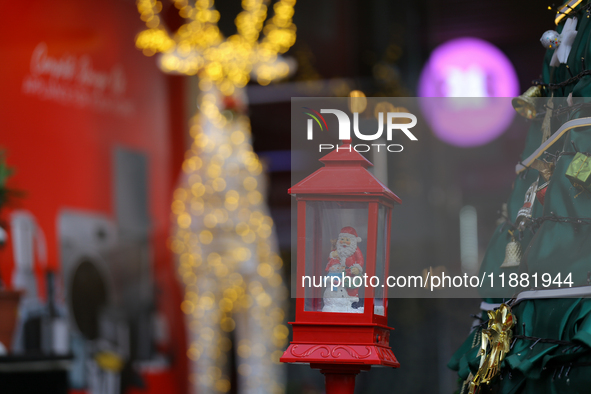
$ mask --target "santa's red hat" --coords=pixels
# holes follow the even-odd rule
[[[358,235],[356,231],[353,227],[349,226],[347,226],[342,228],[339,234],[339,236],[352,236],[356,238],[356,242],[361,242],[362,240]]]

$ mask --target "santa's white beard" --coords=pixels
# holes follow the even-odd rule
[[[356,249],[356,244],[355,242],[351,242],[351,244],[347,246],[348,245],[343,245],[339,243],[337,243],[337,252],[339,256],[341,259],[345,259],[353,255]]]

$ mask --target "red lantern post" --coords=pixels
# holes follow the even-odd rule
[[[297,282],[296,321],[292,322],[293,340],[280,360],[289,363],[308,363],[325,375],[327,394],[353,393],[357,373],[370,370],[372,365],[398,368],[399,364],[389,345],[390,328],[387,324],[387,287],[384,282],[388,275],[389,247],[392,208],[402,201],[367,170],[372,164],[352,148],[350,140],[319,160],[326,165],[292,187],[288,192],[297,198]]]

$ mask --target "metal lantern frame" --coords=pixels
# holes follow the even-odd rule
[[[319,160],[325,165],[287,191],[297,199],[297,280],[296,321],[291,323],[294,337],[280,361],[291,363],[309,363],[312,368],[318,368],[326,377],[327,393],[353,393],[356,374],[363,370],[369,370],[372,365],[396,368],[400,366],[389,345],[390,328],[387,324],[388,301],[385,280],[388,275],[388,264],[390,253],[390,233],[392,218],[392,209],[402,201],[367,170],[373,164],[352,148],[350,140]],[[384,231],[385,252],[383,266],[383,273],[379,286],[383,288],[383,315],[375,313],[375,290],[372,286],[365,287],[363,313],[327,312],[306,309],[306,294],[301,282],[306,272],[306,252],[307,210],[312,202],[364,203],[368,206],[366,254],[364,272],[369,277],[382,275],[376,271],[376,259],[378,243],[378,231]],[[380,207],[385,207],[385,228],[378,229]],[[312,228],[322,226],[317,217]],[[317,259],[323,257],[315,252]]]

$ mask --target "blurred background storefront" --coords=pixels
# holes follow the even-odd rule
[[[178,227],[191,230],[181,219],[182,209],[175,205],[184,181],[188,191],[198,182],[189,176],[199,173],[194,157],[206,160],[207,154],[193,149],[197,129],[214,133],[225,126],[194,118],[206,105],[208,88],[199,73],[170,73],[151,51],[136,47],[136,37],[147,28],[134,0],[84,1],[58,0],[4,3],[6,19],[1,28],[3,61],[0,65],[0,148],[4,149],[3,159],[14,172],[8,179],[9,199],[0,208],[0,226],[6,231],[0,251],[0,276],[3,290],[23,289],[12,342],[3,344],[7,354],[0,356],[0,386],[33,384],[23,376],[29,373],[48,387],[82,393],[157,392],[184,393],[199,382],[199,375],[208,375],[216,392],[241,393],[240,385],[252,371],[241,364],[257,347],[256,339],[240,343],[240,318],[225,326],[219,344],[227,371],[201,370],[191,366],[199,357],[190,352],[192,330],[200,331],[186,319],[194,311],[186,296],[190,283],[176,272],[181,251],[174,251]],[[247,143],[250,129],[253,150],[261,159],[261,170],[247,168],[260,183],[243,191],[262,214],[271,216],[274,232],[270,245],[283,259],[272,271],[289,284],[290,266],[290,211],[291,161],[289,121],[291,96],[346,97],[356,90],[367,96],[409,96],[447,94],[420,92],[420,85],[443,83],[425,70],[438,47],[454,39],[469,37],[489,42],[509,60],[516,79],[509,91],[518,94],[540,75],[544,48],[537,43],[542,32],[553,28],[554,13],[542,2],[398,1],[301,1],[294,5],[291,20],[297,28],[297,40],[278,52],[290,71],[279,73],[276,82],[256,70],[224,97],[224,85],[213,84],[220,93],[216,107],[229,123],[243,119]],[[387,164],[387,186],[405,201],[393,227],[392,248],[395,259],[427,267],[457,267],[465,263],[461,248],[461,219],[477,233],[471,261],[477,265],[511,185],[514,166],[524,141],[524,120],[515,118],[504,132],[463,147],[442,135],[425,135],[411,156],[397,156]],[[375,369],[358,377],[357,392],[374,393],[393,386],[400,392],[453,392],[456,387],[455,375],[445,367],[450,356],[464,339],[480,300],[392,299],[389,325],[396,328],[390,341],[403,370]],[[277,383],[289,393],[323,393],[323,376],[305,366],[291,365],[277,368]],[[486,76],[474,68],[459,76],[457,95],[511,95],[486,89]],[[241,1],[216,1],[219,31],[226,37],[236,33],[235,17],[242,11]],[[158,8],[161,25],[172,33],[187,21],[181,3],[164,0]],[[272,329],[277,349],[287,344],[286,322],[294,320],[288,297],[279,304]],[[269,207],[257,200],[253,190],[261,192]]]

